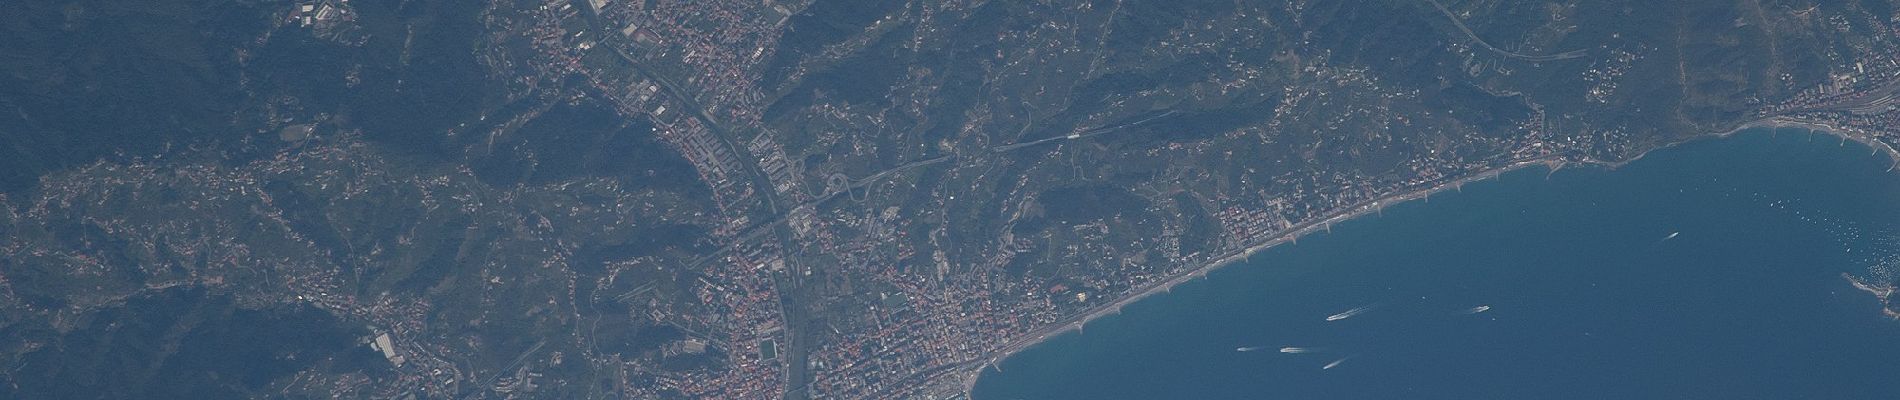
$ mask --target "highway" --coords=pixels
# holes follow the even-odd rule
[[[1466,25],[1458,17],[1436,0],[1426,0],[1449,19],[1465,34],[1474,42],[1487,49],[1505,56],[1532,62],[1554,61],[1581,57],[1587,54],[1585,50],[1577,50],[1551,55],[1528,55],[1505,50],[1492,45],[1485,41]]]

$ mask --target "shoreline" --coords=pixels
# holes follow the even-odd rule
[[[1221,256],[1166,280],[1158,281],[1138,288],[1129,295],[1113,302],[1086,308],[1082,313],[1040,330],[1030,332],[1020,339],[1010,342],[988,357],[970,362],[980,367],[965,372],[963,392],[967,395],[973,390],[983,371],[1020,352],[1040,344],[1050,338],[1073,331],[1079,331],[1088,323],[1100,318],[1119,314],[1124,307],[1154,295],[1171,292],[1173,287],[1205,276],[1210,272],[1247,260],[1254,254],[1285,243],[1296,242],[1299,237],[1318,231],[1330,230],[1330,225],[1381,211],[1383,207],[1418,199],[1447,190],[1457,190],[1465,184],[1494,178],[1503,174],[1534,166],[1543,166],[1554,171],[1573,161],[1564,161],[1561,154],[1552,154],[1514,162],[1505,166],[1482,171],[1443,183],[1371,199],[1336,211],[1324,218],[1297,224],[1286,230],[1270,235],[1267,240],[1258,244],[1225,253]]]
[[[1895,164],[1889,167],[1890,172],[1900,166],[1900,149],[1879,140],[1871,133],[1852,128],[1846,128],[1820,123],[1782,117],[1766,117],[1743,123],[1732,129],[1716,133],[1695,136],[1657,146],[1628,159],[1614,162],[1593,161],[1579,161],[1586,164],[1598,165],[1614,169],[1643,158],[1656,151],[1701,141],[1727,138],[1744,131],[1759,129],[1778,130],[1782,128],[1795,128],[1805,130],[1812,134],[1817,133],[1841,138],[1843,145],[1850,140],[1872,148],[1875,153],[1885,153]],[[1771,130],[1771,134],[1779,134]]]
[[[1656,146],[1624,160],[1610,162],[1595,160],[1566,160],[1561,153],[1530,158],[1442,183],[1380,197],[1349,206],[1320,219],[1297,224],[1284,231],[1270,235],[1266,241],[1230,252],[1170,278],[1139,287],[1127,296],[1112,302],[1086,308],[1080,313],[1044,328],[1032,331],[992,352],[986,357],[968,362],[961,368],[962,392],[966,397],[970,395],[986,369],[999,367],[1001,362],[1019,353],[1070,331],[1081,331],[1086,324],[1100,318],[1120,314],[1123,307],[1158,294],[1171,292],[1174,286],[1204,277],[1211,272],[1248,259],[1254,254],[1285,243],[1296,242],[1299,237],[1321,230],[1330,230],[1330,225],[1381,211],[1383,207],[1419,199],[1447,190],[1457,190],[1467,183],[1481,181],[1533,166],[1543,166],[1554,172],[1570,164],[1601,166],[1613,170],[1645,157],[1654,152],[1704,140],[1727,138],[1744,131],[1763,129],[1797,128],[1842,138],[1842,143],[1851,140],[1873,148],[1875,153],[1885,153],[1893,163],[1888,172],[1900,167],[1900,150],[1877,139],[1870,133],[1823,124],[1780,117],[1769,117],[1743,123],[1730,130],[1712,134],[1699,135]]]

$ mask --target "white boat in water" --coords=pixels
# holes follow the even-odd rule
[[[1353,317],[1375,308],[1378,304],[1373,304],[1355,308],[1336,314],[1327,317],[1325,321],[1337,321]]]
[[[1327,364],[1322,367],[1323,370],[1328,370],[1336,367],[1355,356],[1347,356],[1331,362]]]

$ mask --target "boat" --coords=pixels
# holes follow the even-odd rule
[[[1338,359],[1327,364],[1322,367],[1322,370],[1328,370],[1336,367],[1340,365],[1344,362],[1352,358],[1357,355],[1348,356]]]
[[[1370,310],[1378,304],[1373,304],[1355,308],[1326,317],[1326,321],[1337,321],[1353,317]]]

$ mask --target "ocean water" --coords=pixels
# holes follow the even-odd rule
[[[985,372],[972,395],[977,399],[1626,399],[1900,399],[1900,322],[1885,318],[1875,297],[1852,286],[1843,273],[1879,282],[1893,282],[1892,266],[1900,261],[1900,172],[1888,172],[1892,162],[1863,145],[1799,129],[1757,130],[1661,150],[1621,168],[1526,169],[1393,207],[1268,251],[1147,300],[1013,356]],[[1334,322],[1326,317],[1361,307],[1365,311]]]

